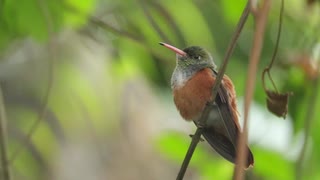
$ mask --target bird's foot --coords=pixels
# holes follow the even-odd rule
[[[200,141],[203,142],[204,142],[204,140],[201,136],[200,138]],[[192,134],[189,135],[192,139],[194,135]]]
[[[217,105],[215,101],[209,101],[211,102],[207,102],[206,105],[209,106],[216,107]]]

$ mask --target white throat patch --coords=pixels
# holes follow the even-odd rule
[[[171,87],[172,89],[176,88],[180,88],[184,86],[188,80],[192,77],[193,73],[188,73],[184,71],[177,69],[175,69],[172,76],[171,81]]]

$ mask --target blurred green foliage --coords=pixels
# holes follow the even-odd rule
[[[0,63],[7,64],[18,69],[18,75],[11,76],[4,73],[0,74],[2,87],[5,93],[5,100],[9,122],[9,149],[11,154],[18,148],[25,148],[11,165],[16,178],[43,179],[50,169],[60,146],[67,140],[81,135],[85,130],[104,138],[122,131],[121,120],[126,118],[123,111],[126,91],[125,84],[134,77],[144,77],[154,90],[169,91],[171,73],[175,65],[174,54],[159,46],[158,42],[165,41],[181,48],[190,45],[201,45],[210,51],[219,66],[246,1],[210,1],[206,0],[188,1],[183,0],[171,1],[138,0],[134,1],[57,0],[32,0],[28,1],[6,0],[0,2]],[[320,38],[318,32],[320,26],[319,3],[315,3],[308,8],[303,0],[294,0],[286,4],[280,47],[275,66],[272,70],[272,76],[281,92],[290,91],[294,93],[289,102],[289,117],[293,124],[292,145],[305,129],[308,109],[314,108],[308,146],[304,162],[297,161],[299,152],[291,159],[280,153],[255,144],[251,146],[255,156],[255,167],[247,173],[246,179],[295,179],[299,170],[295,168],[302,164],[303,179],[319,179],[320,153],[320,132],[316,129],[320,127],[320,113],[320,95],[317,94],[315,107],[309,107],[310,101],[315,94],[313,90],[316,79],[309,76],[312,66],[306,69],[299,62],[314,64],[320,57],[311,58],[320,51],[315,48],[319,43]],[[228,66],[227,73],[233,80],[239,97],[243,96],[245,89],[248,60],[254,28],[253,18],[250,17],[241,35],[234,53]],[[190,169],[197,171],[201,179],[231,179],[234,166],[216,155],[204,145],[199,145],[192,159]],[[153,145],[163,158],[173,163],[176,168],[180,166],[190,141],[186,134],[168,131],[155,138]],[[260,75],[263,69],[268,63],[274,50],[278,23],[279,1],[273,3],[265,37],[265,41],[258,71],[255,95],[255,102],[264,107],[266,96],[262,87]],[[44,63],[39,73],[32,68],[21,67],[9,62],[15,59],[5,58],[15,53],[16,42],[31,39],[42,47],[49,49],[46,57],[35,62]],[[83,44],[81,40],[60,47],[50,45],[52,39],[57,39],[66,31],[76,32],[98,43],[106,53],[101,63],[94,59],[84,60],[72,46]],[[48,82],[52,83],[47,112],[44,118],[45,122],[40,124],[30,140],[24,138],[34,121],[41,112]],[[54,78],[51,82],[47,67],[54,60],[53,70]],[[52,47],[56,48],[56,56],[49,53]],[[108,26],[103,26],[95,21],[96,17]],[[97,46],[93,46],[92,54],[96,53]],[[303,53],[308,58],[298,59]],[[134,88],[129,87],[129,92],[134,92]],[[159,99],[164,94],[156,93]],[[172,99],[167,94],[166,99]]]

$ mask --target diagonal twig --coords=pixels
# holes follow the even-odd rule
[[[141,0],[137,0],[138,4],[140,4],[142,10],[145,15],[146,18],[149,23],[161,38],[163,40],[169,43],[170,43],[169,39],[166,35],[161,29],[160,27],[156,22],[154,18],[146,6],[147,2],[148,1]]]
[[[48,69],[48,82],[43,99],[41,106],[42,107],[40,112],[38,113],[37,118],[27,133],[25,138],[30,140],[32,136],[36,130],[41,121],[43,120],[45,115],[47,111],[47,108],[50,96],[53,82],[53,66],[55,54],[55,48],[52,41],[52,37],[54,28],[53,20],[49,10],[48,7],[44,1],[45,0],[38,0],[37,2],[40,10],[42,13],[44,17],[46,24],[49,41],[48,52],[49,50],[49,55],[48,62],[49,60]],[[9,160],[9,163],[12,164],[24,148],[22,147],[18,147],[12,154]]]
[[[243,11],[239,21],[237,25],[237,27],[230,42],[224,58],[223,63],[219,71],[212,89],[212,94],[213,100],[214,100],[216,96],[226,69],[231,55],[236,45],[236,42],[241,32],[250,12],[250,8],[249,1],[248,1]],[[212,107],[212,106],[208,105],[203,112],[199,121],[199,126],[196,131],[192,138],[192,140],[179,172],[177,178],[175,179],[179,180],[182,180],[192,156],[195,149],[200,139],[203,129],[201,126],[206,123],[209,113]]]
[[[149,3],[153,6],[156,11],[160,14],[167,23],[169,25],[167,25],[172,31],[176,38],[178,42],[181,42],[181,46],[186,46],[186,42],[185,38],[182,34],[181,30],[177,24],[173,17],[165,7],[158,1],[150,1]]]
[[[319,75],[320,71],[320,60],[318,60],[317,67],[317,78],[315,78],[312,82],[311,92],[309,101],[306,116],[305,114],[304,133],[304,137],[302,150],[301,150],[296,163],[296,179],[298,180],[302,179],[303,169],[303,163],[309,142],[310,131],[313,118],[316,111],[317,96],[319,96],[319,89],[320,79]]]
[[[11,178],[10,167],[8,161],[8,156],[7,147],[8,149],[7,142],[8,138],[7,133],[7,121],[5,107],[3,95],[1,86],[0,89],[0,157],[0,177],[1,179],[10,180]]]
[[[233,176],[235,180],[242,180],[244,176],[244,173],[246,158],[247,157],[246,148],[248,132],[248,117],[250,106],[253,96],[257,71],[257,67],[261,53],[262,48],[265,29],[267,21],[268,15],[271,5],[271,0],[264,0],[261,8],[256,9],[252,8],[254,10],[253,14],[255,18],[255,30],[253,42],[251,50],[248,70],[245,94],[244,105],[244,117],[243,132],[240,134],[237,147],[237,157],[236,164],[234,171],[234,176]]]

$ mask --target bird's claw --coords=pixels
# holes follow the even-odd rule
[[[213,106],[213,107],[217,106],[216,102],[214,101],[212,102],[207,102],[206,105],[209,106]]]
[[[199,122],[194,123],[196,124],[196,127],[202,129],[206,127],[203,123]]]
[[[200,141],[203,142],[204,142],[204,140],[201,136],[200,138]],[[192,139],[194,135],[192,134],[189,135]]]

